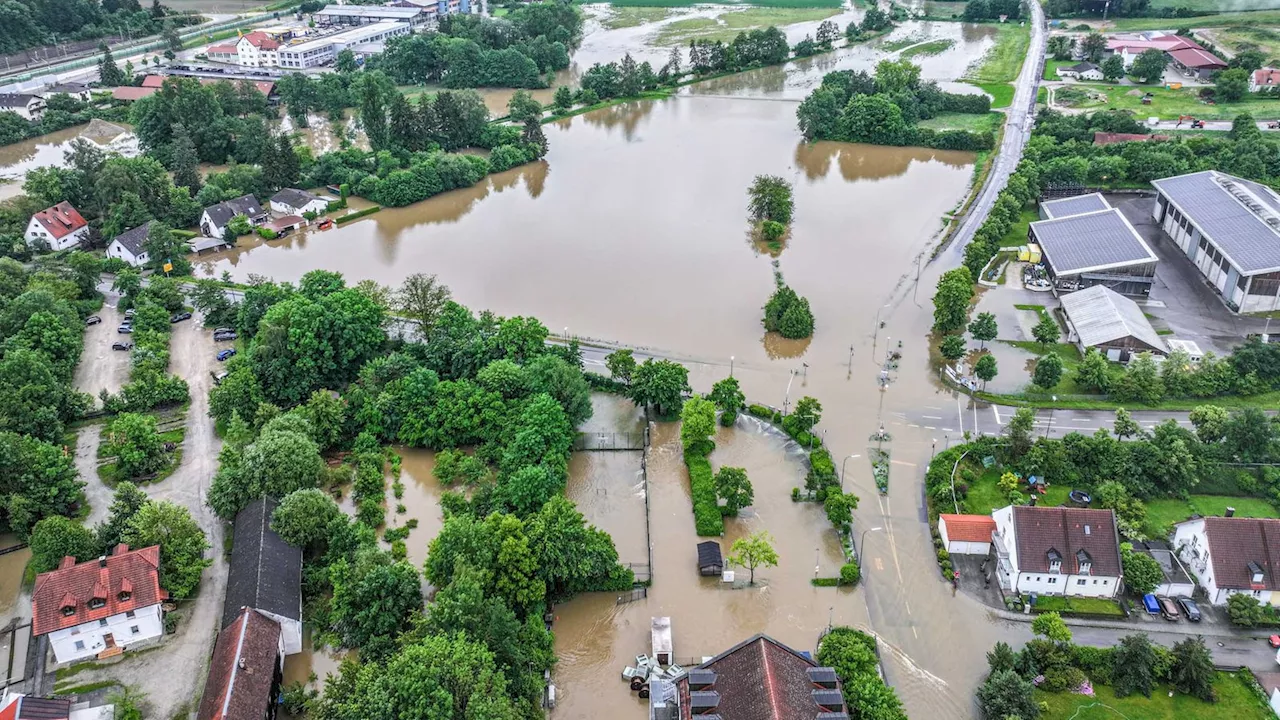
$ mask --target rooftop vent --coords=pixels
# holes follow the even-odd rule
[[[813,699],[816,704],[825,710],[832,712],[844,712],[844,701],[842,693],[840,691],[828,689],[815,689],[812,694]]]

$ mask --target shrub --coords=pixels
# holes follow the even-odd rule
[[[845,585],[854,586],[860,581],[861,573],[859,565],[854,559],[841,566],[840,577],[840,584]]]
[[[1093,680],[1100,683],[1110,683],[1114,651],[1112,647],[1100,648],[1089,646],[1073,646],[1074,664],[1081,669]]]
[[[786,231],[786,226],[779,222],[771,220],[766,220],[761,223],[761,235],[764,240],[771,243],[780,240]]]
[[[258,227],[257,230],[258,235],[264,239],[269,240],[275,239],[278,237],[278,233],[271,229],[266,227]]]
[[[1068,666],[1060,666],[1047,669],[1044,673],[1044,680],[1040,685],[1041,689],[1050,692],[1060,692],[1079,688],[1087,679],[1084,672],[1076,667]]]
[[[721,536],[724,530],[723,519],[718,503],[711,464],[707,456],[688,452],[684,457],[689,472],[691,492],[694,509],[696,533],[700,536]]]

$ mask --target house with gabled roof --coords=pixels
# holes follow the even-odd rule
[[[87,222],[70,202],[63,201],[36,213],[31,218],[24,234],[28,246],[35,247],[42,244],[53,250],[63,250],[87,243],[89,236],[89,227]]]
[[[1233,517],[1200,517],[1175,525],[1173,545],[1179,556],[1206,592],[1211,605],[1225,605],[1232,594],[1249,594],[1265,604],[1272,604],[1274,600],[1280,601],[1280,543],[1280,520]]]
[[[202,233],[206,236],[231,241],[235,239],[226,237],[226,228],[233,218],[239,215],[245,215],[252,226],[256,226],[266,221],[269,216],[257,199],[251,193],[236,198],[218,203],[207,208],[203,212],[199,223]]]
[[[1122,573],[1114,511],[1066,507],[1011,506],[993,511],[996,528],[992,543],[997,555],[997,577],[1005,592],[1046,595],[1072,595],[1092,597],[1114,597],[1120,589]]]
[[[281,629],[283,651],[286,655],[302,652],[302,595],[301,591],[302,549],[287,544],[270,526],[271,518],[278,503],[272,499],[261,498],[242,509],[236,516],[234,523],[234,536],[223,613],[222,627],[230,627],[245,608],[251,608],[278,623]]]
[[[269,720],[274,717],[283,677],[283,649],[279,624],[254,610],[245,608],[218,634],[196,720]]]
[[[145,246],[152,220],[126,231],[115,237],[107,247],[107,256],[123,260],[131,266],[139,267],[150,261]]]
[[[163,633],[162,602],[168,599],[168,593],[160,587],[158,572],[160,557],[159,545],[131,551],[126,544],[118,544],[110,555],[82,563],[69,556],[63,559],[58,569],[37,576],[32,596],[32,632],[34,636],[46,636],[58,663],[64,663],[95,657],[102,659],[120,654],[129,647],[160,638]]]

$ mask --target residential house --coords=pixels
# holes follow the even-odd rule
[[[1249,91],[1254,93],[1280,86],[1280,69],[1265,67],[1254,71],[1250,76],[1250,82]]]
[[[992,516],[982,515],[944,514],[939,515],[938,529],[945,549],[951,554],[989,555],[993,534],[997,529]]]
[[[328,207],[328,200],[312,193],[302,190],[291,188],[284,188],[271,197],[269,201],[269,207],[273,212],[284,215],[303,215],[307,212],[312,212],[318,215],[326,211]]]
[[[210,61],[226,62],[248,67],[274,67],[279,65],[279,50],[281,43],[266,33],[259,31],[253,31],[240,36],[235,43],[226,43],[208,47],[205,52]]]
[[[49,85],[41,93],[42,97],[47,101],[51,96],[58,95],[68,95],[80,101],[87,102],[91,100],[91,90],[88,85],[80,83],[70,82]]]
[[[280,625],[254,610],[245,608],[219,633],[210,663],[208,675],[198,711],[197,720],[270,720],[275,717],[283,676],[283,651]]]
[[[251,225],[256,226],[268,220],[268,214],[262,207],[258,200],[250,193],[243,196],[216,204],[205,209],[202,214],[199,223],[201,230],[205,236],[227,240],[235,240],[225,236],[225,228],[236,215],[246,215]]]
[[[650,717],[668,720],[691,720],[702,717],[716,717],[727,720],[849,720],[840,684],[834,668],[817,666],[808,653],[801,653],[763,634],[758,634],[672,679],[650,682]]]
[[[1094,597],[1114,597],[1119,591],[1122,576],[1114,511],[1065,507],[1006,506],[991,513],[997,527],[993,542],[997,557],[997,576],[1003,590],[1020,594],[1071,595]]]
[[[111,89],[112,93],[112,99],[121,102],[133,102],[152,95],[158,92],[159,88],[155,87],[118,86]]]
[[[1076,344],[1082,354],[1092,347],[1113,361],[1127,362],[1136,355],[1146,352],[1161,356],[1169,355],[1169,348],[1150,323],[1137,303],[1102,285],[1095,285],[1086,289],[1061,296],[1062,308],[1067,321],[1068,332],[1067,341]]]
[[[270,526],[271,517],[277,505],[276,501],[262,497],[247,506],[235,516],[233,544],[223,611],[223,628],[231,627],[245,608],[253,609],[279,624],[283,651],[286,656],[302,651],[302,604],[301,585],[302,551],[284,541]]]
[[[1206,50],[1198,46],[1193,48],[1183,48],[1170,51],[1166,54],[1172,61],[1173,66],[1185,75],[1201,80],[1210,80],[1214,73],[1227,69],[1227,63]]]
[[[0,93],[0,111],[10,111],[29,121],[39,120],[45,109],[45,102],[43,98],[37,95],[28,93]]]
[[[89,239],[89,225],[81,215],[70,203],[64,201],[36,213],[31,217],[24,236],[28,245],[33,247],[42,244],[53,250],[63,250],[87,243]]]
[[[64,558],[58,569],[37,576],[32,594],[32,632],[34,636],[46,636],[58,663],[66,663],[93,657],[105,658],[120,654],[129,647],[160,638],[163,633],[161,603],[168,598],[168,593],[160,587],[158,573],[160,558],[159,545],[131,551],[126,544],[115,546],[111,555],[77,564],[72,556]]]
[[[145,244],[152,220],[144,224],[122,233],[112,240],[107,249],[107,256],[121,259],[133,267],[140,267],[148,262],[149,258],[145,248]]]
[[[1076,65],[1057,67],[1056,74],[1061,78],[1073,78],[1079,80],[1100,81],[1104,79],[1103,72],[1099,66],[1088,62],[1082,62]]]
[[[1264,604],[1280,604],[1280,551],[1280,520],[1232,517],[1202,517],[1179,523],[1175,526],[1173,544],[1181,558],[1205,590],[1210,604],[1225,605],[1230,595],[1238,593],[1250,594]]]
[[[0,720],[111,720],[115,717],[114,705],[107,704],[92,706],[82,702],[73,704],[70,698],[52,698],[29,695],[6,689],[0,699]]]

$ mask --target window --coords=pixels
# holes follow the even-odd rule
[[[98,624],[99,622],[99,627],[103,627],[107,626],[107,619],[103,618],[98,620]]]
[[[134,619],[136,615],[135,611],[130,610],[125,613],[126,617],[129,619]]]
[[[76,650],[81,651],[85,650],[85,645],[83,641],[75,641],[74,646]]]
[[[1077,581],[1077,585],[1079,586],[1083,586],[1087,584],[1087,580],[1083,579],[1078,579]]]
[[[130,627],[131,634],[136,635],[140,633],[140,631],[139,626],[135,625],[134,625]]]
[[[122,591],[118,593],[118,601],[123,602],[127,601],[131,599],[131,592],[126,591]]]
[[[1056,584],[1057,578],[1055,577],[1051,577],[1047,580],[1049,584]]]
[[[88,604],[89,609],[100,609],[106,605],[105,599],[99,598],[91,598]]]

